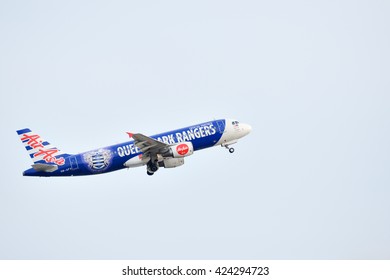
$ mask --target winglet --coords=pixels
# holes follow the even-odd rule
[[[133,133],[129,132],[125,132],[128,134],[129,138],[132,138],[133,137]]]

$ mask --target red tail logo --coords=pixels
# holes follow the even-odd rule
[[[48,163],[54,163],[58,165],[64,165],[65,161],[66,160],[62,157],[58,158],[54,155],[59,152],[58,149],[52,148],[54,149],[39,149],[37,148],[44,148],[44,146],[41,139],[39,135],[31,135],[23,134],[23,135],[20,140],[27,142],[26,145],[33,149],[37,149],[38,149],[39,150],[33,154],[33,157],[43,156],[43,160]]]
[[[39,135],[31,135],[23,134],[23,137],[21,137],[21,141],[23,141],[28,140],[27,145],[34,149],[41,148],[43,148],[42,142]]]
[[[54,156],[58,151],[57,149],[45,150],[39,149],[39,151],[32,156],[37,157],[43,155],[44,155],[43,160],[44,160],[48,163],[54,163],[58,165],[64,165],[65,161],[63,157],[59,158],[58,158]]]
[[[176,149],[179,155],[183,155],[182,156],[188,153],[189,151],[189,146],[186,144],[181,144],[177,146]]]

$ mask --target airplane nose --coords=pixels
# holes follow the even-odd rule
[[[252,127],[248,124],[245,124],[241,127],[243,127],[243,131],[245,135],[247,135],[252,131]]]

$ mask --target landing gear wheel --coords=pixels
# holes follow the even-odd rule
[[[147,171],[147,174],[150,176],[154,175],[154,172],[151,172]]]
[[[150,166],[150,169],[153,173],[157,171],[158,170],[158,166],[154,164]]]
[[[234,153],[235,149],[234,151],[234,148],[229,148],[229,152],[232,153]]]
[[[147,171],[151,173],[153,173],[157,171],[159,167],[158,166],[156,163],[152,163],[150,160],[147,165]]]

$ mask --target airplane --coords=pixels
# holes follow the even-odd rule
[[[153,175],[160,167],[169,168],[174,168],[184,164],[184,158],[191,155],[196,151],[219,145],[228,149],[230,153],[234,153],[234,148],[230,147],[243,137],[249,134],[252,130],[251,126],[232,119],[219,119],[198,124],[148,137],[140,133],[127,133],[132,140],[130,141],[77,154],[68,154],[61,151],[28,128],[17,130],[19,136],[33,162],[32,168],[24,171],[22,176],[37,176],[41,177],[60,176],[75,176],[99,174],[110,172],[126,168],[132,168],[146,165],[147,175]]]

